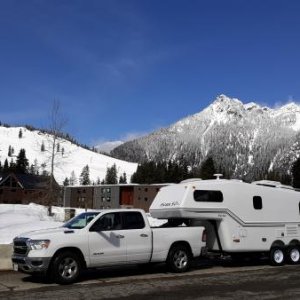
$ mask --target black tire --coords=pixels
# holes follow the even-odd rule
[[[170,250],[167,259],[167,264],[170,270],[174,272],[179,273],[187,271],[190,267],[191,261],[191,255],[190,251],[186,246],[182,245],[174,245]]]
[[[65,251],[58,254],[54,259],[51,266],[51,276],[54,281],[59,284],[71,284],[75,282],[78,278],[81,272],[82,268],[82,264],[80,258],[76,254],[69,251]]]
[[[300,250],[299,246],[296,245],[288,247],[287,252],[287,258],[289,263],[292,264],[299,264],[300,260]]]
[[[274,246],[276,247],[272,247],[270,253],[270,261],[272,265],[276,266],[280,266],[284,264],[286,257],[284,249],[282,247]]]

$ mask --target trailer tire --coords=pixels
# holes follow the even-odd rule
[[[82,264],[80,258],[74,253],[69,251],[66,251],[59,253],[54,259],[51,266],[51,274],[54,281],[59,284],[71,284],[75,282],[78,278],[81,272],[82,268]]]
[[[295,246],[297,245],[288,247],[287,252],[287,258],[289,262],[289,263],[294,264],[298,264],[300,261],[300,251],[299,246]]]
[[[270,260],[272,265],[276,266],[280,266],[284,264],[285,258],[285,252],[283,248],[282,247],[274,246],[276,247],[272,247],[270,253]]]
[[[191,262],[191,254],[189,249],[184,245],[174,245],[170,250],[167,259],[167,265],[170,269],[172,271],[178,273],[184,272],[188,270],[190,266]]]

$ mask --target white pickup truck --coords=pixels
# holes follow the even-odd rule
[[[108,266],[130,264],[144,264],[152,262],[166,262],[173,272],[183,272],[188,269],[192,258],[200,256],[206,245],[204,227],[179,226],[175,228],[166,226],[155,228],[150,227],[147,216],[143,210],[133,209],[117,209],[88,212],[82,213],[63,225],[63,227],[29,232],[15,238],[13,242],[14,251],[12,257],[14,270],[29,273],[43,273],[48,277],[61,284],[68,284],[76,281],[83,268],[94,268]]]

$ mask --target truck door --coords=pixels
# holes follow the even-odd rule
[[[108,213],[101,216],[91,227],[89,231],[89,250],[90,262],[92,267],[118,264],[122,263],[126,263],[126,240],[122,230],[121,229],[121,215],[117,212],[112,213]]]
[[[140,212],[122,212],[122,220],[123,234],[126,240],[127,254],[127,262],[134,262],[145,263],[150,261],[152,250],[152,235],[151,228],[145,224],[143,216]]]

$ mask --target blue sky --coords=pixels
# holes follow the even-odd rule
[[[79,0],[5,0],[0,0],[0,121],[12,124],[28,124],[46,128],[51,104],[54,98],[60,101],[62,110],[69,120],[65,130],[82,143],[92,145],[102,141],[123,139],[152,131],[175,122],[181,118],[200,111],[208,105],[221,93],[248,102],[252,101],[271,106],[300,98],[300,1],[296,0],[234,0],[187,1],[183,0]]]

